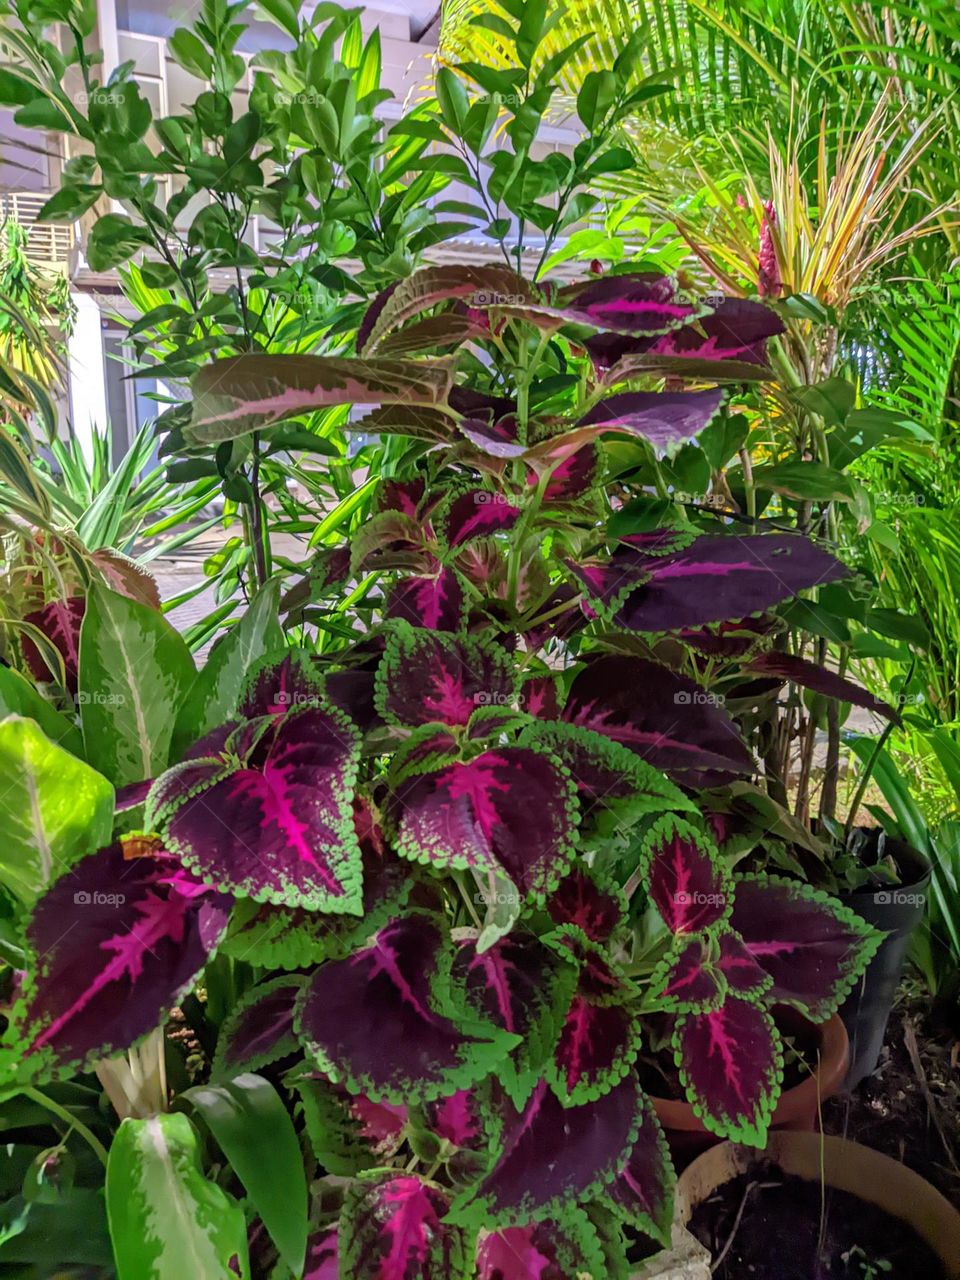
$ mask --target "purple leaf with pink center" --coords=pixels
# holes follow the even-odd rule
[[[737,933],[727,929],[720,934],[718,940],[719,952],[716,965],[731,993],[746,998],[760,996],[772,987],[773,979],[754,957],[744,942]]]
[[[618,1219],[650,1235],[665,1247],[669,1247],[673,1214],[673,1201],[676,1179],[666,1141],[652,1104],[644,1098],[641,1125],[628,1159],[616,1178],[605,1190],[604,1199]]]
[[[853,987],[884,937],[865,923],[860,917],[827,895],[803,884],[774,877],[749,876],[738,877],[731,926],[740,936],[752,958],[774,979],[766,998],[773,1002],[793,1005],[816,1023],[830,1018]]]
[[[764,347],[767,340],[784,332],[786,326],[774,310],[760,303],[744,299],[726,298],[710,313],[700,317],[692,324],[685,325],[657,338],[649,348],[650,353],[717,361],[735,358],[760,364],[764,363]]]
[[[483,1133],[482,1119],[478,1113],[475,1094],[472,1090],[459,1090],[450,1095],[426,1104],[425,1111],[428,1125],[437,1136],[457,1147],[464,1147],[475,1142]]]
[[[643,659],[617,655],[606,655],[592,660],[573,680],[563,711],[563,720],[606,736],[632,750],[655,769],[663,770],[685,785],[710,785],[729,780],[729,774],[751,772],[754,763],[732,720],[719,707],[705,699],[705,692],[698,684],[660,665]]]
[[[379,1172],[357,1178],[347,1189],[340,1221],[339,1236],[341,1275],[356,1280],[445,1280],[468,1275],[472,1264],[464,1231],[447,1220],[449,1203],[443,1190],[411,1174]]]
[[[60,600],[50,601],[41,608],[26,614],[23,621],[40,632],[59,654],[64,668],[65,688],[74,696],[77,692],[80,630],[86,607],[86,597],[75,596]],[[42,683],[53,680],[53,674],[28,629],[21,633],[22,656],[35,680]]]
[[[303,1280],[340,1280],[338,1244],[338,1231],[335,1229],[318,1232],[309,1238],[303,1275]]]
[[[391,723],[410,727],[430,723],[464,726],[478,707],[503,705],[515,701],[516,679],[509,657],[501,647],[466,638],[414,628],[398,624],[377,673],[377,697],[384,719]]]
[[[296,1021],[299,1036],[321,1070],[333,1081],[378,1101],[405,1102],[429,1100],[475,1083],[496,1066],[516,1044],[518,1038],[474,1017],[452,1019],[442,998],[444,949],[448,944],[437,919],[424,913],[412,913],[385,926],[361,949],[341,960],[327,962],[316,970],[300,1000]]]
[[[730,886],[715,848],[706,836],[690,825],[679,820],[667,819],[656,824],[644,841],[644,879],[649,896],[667,927],[676,935],[696,933],[726,918],[732,909],[733,900]]]
[[[571,924],[582,930],[591,941],[605,943],[624,918],[623,901],[617,893],[600,885],[594,873],[578,865],[563,879],[551,896],[547,906],[552,919],[558,924]]]
[[[545,937],[545,941],[561,955],[569,956],[578,966],[577,993],[596,1005],[627,1004],[637,991],[630,981],[624,978],[614,965],[605,947],[592,941],[575,926],[563,925]]]
[[[161,776],[148,797],[146,822],[160,827],[174,852],[188,865],[210,881],[254,899],[354,915],[362,912],[360,851],[354,829],[352,804],[359,752],[358,735],[341,711],[329,706],[307,706],[271,720],[249,722],[235,731],[220,759],[189,761]]]
[[[636,1078],[632,1073],[597,1100],[565,1108],[544,1080],[538,1085],[523,1110],[505,1121],[500,1155],[479,1183],[465,1191],[454,1204],[450,1220],[493,1228],[527,1223],[533,1220],[555,1221],[569,1206],[594,1196],[618,1176],[638,1136],[642,1115],[643,1098]]]
[[[774,676],[831,698],[865,708],[888,719],[899,721],[901,717],[897,711],[862,687],[821,665],[784,652],[770,651],[757,656],[749,662],[749,673]]]
[[[258,1071],[260,1067],[277,1061],[299,1049],[293,1026],[294,1005],[306,979],[298,975],[285,975],[252,987],[244,995],[225,1020],[219,1034],[212,1072],[215,1077],[229,1078],[243,1072]]]
[[[602,1096],[624,1078],[636,1058],[640,1044],[640,1025],[634,1014],[624,1005],[611,1003],[595,1004],[581,990],[575,995],[562,1027],[552,1063],[547,1073],[551,1086],[566,1107],[578,1105]]]
[[[459,631],[463,622],[464,610],[463,588],[454,568],[437,566],[437,573],[428,576],[402,578],[391,588],[386,601],[386,618],[401,619],[415,626],[421,626],[428,630]]]
[[[317,705],[323,698],[322,680],[307,650],[292,649],[268,656],[258,663],[246,681],[239,700],[238,714],[246,719],[283,714],[297,707]]]
[[[11,1032],[29,1076],[73,1074],[97,1059],[125,1051],[158,1026],[191,987],[226,930],[231,900],[192,879],[153,841],[158,853],[126,858],[122,843],[113,844],[78,862],[38,899],[26,930],[27,944],[36,959],[11,1014]]]
[[[586,1215],[578,1209],[565,1211],[562,1222],[536,1222],[481,1234],[477,1250],[477,1280],[564,1280],[579,1275],[605,1276],[603,1253],[595,1231]]]
[[[556,679],[551,675],[533,675],[524,680],[521,689],[521,705],[528,715],[550,720],[558,718],[559,712],[559,697]]]
[[[801,591],[848,576],[847,567],[807,538],[789,534],[763,535],[709,535],[697,539],[689,547],[674,554],[652,558],[626,548],[615,553],[612,562],[625,573],[647,572],[647,580],[632,593],[619,610],[617,623],[630,630],[649,632],[675,631],[761,612],[797,595]]]
[[[653,975],[651,985],[662,1007],[673,1011],[700,1012],[718,1005],[724,997],[725,987],[714,966],[709,963],[702,938],[695,937],[680,943]]]
[[[587,443],[572,453],[554,469],[544,492],[544,502],[548,504],[555,503],[563,503],[575,501],[592,488],[597,478],[601,462],[600,451],[595,443]]]
[[[577,423],[577,428],[594,427],[597,432],[616,432],[642,437],[660,451],[670,445],[692,439],[712,421],[722,405],[724,393],[718,388],[692,392],[623,392],[608,397],[596,405]]]
[[[678,282],[675,278],[648,273],[627,273],[619,275],[610,275],[566,288],[558,295],[556,308],[564,318],[598,329],[633,335],[659,335],[674,329],[696,317],[702,309],[681,300]]]
[[[731,1140],[762,1147],[780,1092],[783,1060],[781,1042],[772,1018],[763,1006],[729,995],[722,1005],[711,1011],[679,1015],[674,1032],[675,1056],[686,1095],[696,1113],[708,1130]]]
[[[398,833],[397,851],[406,857],[438,867],[506,874],[524,897],[543,898],[560,879],[573,854],[578,815],[574,786],[560,763],[547,754],[524,747],[505,747],[487,751],[467,763],[455,763],[435,772],[409,779],[396,790],[394,801]],[[537,814],[537,822],[531,825],[530,814]]]
[[[456,548],[473,539],[490,536],[496,532],[511,529],[519,517],[520,509],[508,502],[500,493],[477,489],[462,494],[452,502],[448,511],[445,524],[446,537],[450,548]]]

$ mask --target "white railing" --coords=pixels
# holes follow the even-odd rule
[[[20,224],[27,233],[27,253],[32,260],[45,264],[68,264],[75,241],[75,230],[73,224],[37,224],[35,218],[52,193],[34,192],[0,192],[0,223],[10,219]]]

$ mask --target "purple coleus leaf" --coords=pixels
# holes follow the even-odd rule
[[[763,1146],[768,1126],[780,1094],[783,1058],[780,1039],[771,1015],[758,1004],[729,995],[718,1008],[704,1012],[679,1015],[674,1030],[674,1051],[684,1089],[696,1115],[712,1133],[754,1146]]]
[[[220,756],[188,761],[162,775],[151,790],[145,815],[147,824],[162,830],[171,849],[190,867],[222,888],[234,890],[256,900],[294,905],[336,913],[361,913],[361,856],[354,829],[352,803],[359,751],[358,734],[340,710],[328,705],[303,707],[277,717],[248,722],[233,732]]]
[[[302,1280],[340,1280],[338,1241],[338,1232],[336,1228],[317,1232],[308,1239],[306,1257]]]
[[[458,1197],[451,1211],[451,1221],[480,1224],[489,1229],[545,1220],[556,1221],[574,1203],[591,1198],[616,1179],[625,1164],[638,1137],[643,1114],[643,1097],[636,1078],[632,1073],[597,1100],[566,1108],[544,1081],[537,1086],[522,1112],[505,1120],[500,1152],[485,1177]]]
[[[154,853],[141,852],[149,843],[140,837],[135,844],[118,842],[78,862],[38,899],[26,930],[27,943],[36,960],[15,1003],[8,1036],[17,1046],[25,1071],[31,1076],[74,1074],[96,1059],[124,1051],[157,1027],[192,985],[227,928],[231,900],[188,876],[155,838],[149,844]],[[124,856],[135,847],[139,856]]]
[[[466,1147],[481,1137],[483,1128],[482,1119],[478,1112],[474,1090],[458,1090],[454,1093],[426,1104],[425,1111],[427,1122],[432,1132],[456,1147]]]
[[[899,713],[862,687],[821,665],[784,652],[768,651],[752,659],[748,666],[749,672],[762,675],[771,675],[828,697],[862,707],[890,719],[900,721]]]
[[[298,1041],[293,1028],[294,1005],[305,981],[301,975],[285,975],[252,987],[240,1000],[225,1020],[220,1030],[212,1071],[213,1076],[229,1078],[242,1072],[255,1071],[290,1054],[298,1048]]]
[[[725,985],[716,967],[710,964],[704,940],[698,937],[687,939],[682,938],[677,946],[657,969],[651,979],[651,986],[663,1008],[668,1010],[700,1012],[721,1004],[725,991]]]
[[[410,727],[431,723],[465,726],[478,707],[507,705],[516,699],[516,679],[512,663],[502,647],[480,641],[398,624],[389,641],[386,652],[377,672],[377,699],[384,719],[391,723]]]
[[[464,593],[458,575],[452,567],[438,565],[434,574],[427,576],[402,578],[391,588],[386,601],[386,616],[390,619],[401,619],[428,630],[459,631],[463,620],[464,610]]]
[[[238,707],[238,715],[245,719],[281,715],[297,707],[319,705],[323,696],[323,685],[319,674],[307,650],[291,649],[269,655],[259,661],[249,675],[241,692]]]
[[[715,847],[709,839],[695,828],[679,819],[667,818],[656,824],[646,836],[643,849],[644,881],[650,898],[667,927],[676,935],[696,933],[726,918],[733,908],[733,897],[730,885]]]
[[[548,504],[555,503],[563,503],[575,501],[592,488],[596,481],[601,463],[600,451],[595,443],[587,443],[569,454],[553,471],[544,492],[544,502]],[[527,481],[534,484],[536,476],[529,476]]]
[[[615,432],[642,437],[661,451],[671,444],[692,439],[709,424],[719,410],[723,401],[723,392],[717,388],[693,392],[623,392],[608,397],[596,405],[577,424],[577,428],[594,427],[599,432]]]
[[[526,451],[526,445],[519,441],[517,421],[514,415],[509,414],[496,421],[491,421],[483,418],[469,417],[458,423],[458,430],[466,439],[484,454],[492,458],[509,459],[521,457]]]
[[[475,489],[462,494],[453,500],[447,513],[445,527],[447,542],[451,548],[459,547],[471,539],[487,537],[496,532],[511,529],[521,514],[519,508],[511,504],[503,495],[487,490]]]
[[[707,698],[704,690],[694,682],[658,664],[642,659],[617,655],[605,655],[592,660],[574,679],[563,710],[563,720],[609,737],[636,752],[648,764],[671,775],[675,780],[690,785],[710,785],[718,779],[728,781],[728,774],[751,772],[754,763],[731,718]]]
[[[339,1237],[341,1275],[356,1280],[447,1280],[468,1275],[471,1269],[467,1239],[462,1229],[447,1220],[449,1202],[441,1189],[412,1174],[379,1171],[358,1178],[347,1188],[340,1220]]]
[[[586,1215],[580,1209],[567,1209],[561,1222],[533,1222],[523,1226],[507,1227],[495,1232],[481,1232],[476,1253],[477,1280],[564,1280],[581,1275],[599,1277],[607,1275],[602,1249],[595,1230]]]
[[[498,1075],[513,1101],[521,1106],[553,1051],[576,984],[577,972],[571,958],[543,945],[537,938],[517,930],[480,952],[474,939],[461,941],[451,967],[452,988],[458,1000],[475,1015],[520,1038],[520,1044],[509,1060],[498,1066]]]
[[[851,990],[884,937],[853,912],[825,894],[806,885],[776,877],[748,876],[737,878],[731,926],[741,938],[751,956],[774,980],[766,998],[773,1002],[793,1005],[816,1023],[830,1017]]]
[[[567,1013],[547,1076],[551,1086],[566,1107],[582,1104],[605,1094],[627,1074],[636,1058],[640,1045],[640,1026],[638,1018],[625,1005],[612,1003],[594,1003],[581,988],[575,996]]]
[[[648,349],[651,354],[680,356],[705,360],[725,360],[734,358],[763,364],[765,343],[769,338],[783,334],[785,325],[775,311],[765,305],[746,299],[726,298],[711,312],[698,318],[693,324],[685,325],[657,338]]]
[[[572,924],[581,930],[592,942],[606,942],[625,917],[624,901],[618,892],[599,883],[595,873],[577,865],[560,883],[551,895],[547,905],[550,916],[558,924]]]
[[[86,606],[86,596],[76,596],[49,602],[39,609],[26,614],[23,621],[40,632],[59,654],[63,662],[66,689],[73,695],[77,694],[79,642],[81,626]],[[50,682],[53,674],[27,629],[21,635],[23,657],[36,682]]]
[[[535,675],[525,678],[521,688],[521,706],[528,715],[551,720],[559,716],[559,697],[556,679],[551,675]]]
[[[623,603],[615,620],[629,631],[662,632],[744,617],[767,609],[808,589],[848,575],[850,571],[839,561],[806,538],[790,534],[742,535],[701,536],[685,549],[674,554],[652,558],[627,548],[615,553],[611,561],[625,572],[646,573],[646,580]]]
[[[698,315],[702,309],[681,300],[677,278],[647,273],[627,273],[608,276],[564,288],[557,297],[556,308],[564,318],[602,330],[631,335],[659,335],[676,328]]]
[[[446,985],[443,967],[446,940],[438,919],[425,913],[412,913],[385,926],[365,946],[344,959],[327,962],[315,971],[299,1002],[296,1023],[300,1038],[319,1067],[330,1079],[377,1101],[404,1102],[432,1099],[473,1084],[487,1074],[517,1042],[518,1038],[474,1017],[449,1017],[441,988]]]
[[[666,1141],[652,1104],[644,1098],[640,1129],[627,1161],[613,1182],[605,1189],[603,1199],[619,1220],[650,1235],[665,1247],[669,1247],[673,1214],[673,1200],[676,1178]]]
[[[405,857],[438,867],[506,874],[524,897],[543,898],[559,880],[573,853],[578,815],[575,788],[566,771],[556,758],[535,749],[510,746],[487,751],[467,763],[454,763],[433,773],[410,778],[397,789],[393,798],[398,834],[397,851]],[[531,825],[530,814],[537,814],[537,822]]]
[[[361,1137],[378,1153],[391,1153],[397,1149],[408,1120],[408,1109],[405,1105],[374,1101],[363,1094],[349,1101],[349,1112],[358,1125]]]

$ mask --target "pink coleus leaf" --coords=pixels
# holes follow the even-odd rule
[[[464,1147],[478,1139],[482,1133],[482,1121],[477,1112],[475,1093],[471,1090],[457,1090],[456,1092],[426,1105],[425,1110],[430,1129],[441,1138],[457,1147]]]
[[[561,291],[552,305],[564,318],[602,330],[631,335],[652,335],[665,333],[687,322],[705,309],[682,299],[677,278],[647,273],[634,272],[612,275],[569,286]]]
[[[390,591],[386,603],[386,616],[391,619],[401,619],[428,630],[459,631],[463,622],[464,600],[463,588],[455,571],[451,566],[438,567],[436,573],[426,576],[400,578]]]
[[[470,1264],[466,1234],[447,1220],[449,1202],[441,1188],[412,1174],[379,1171],[357,1178],[346,1190],[339,1231],[341,1275],[356,1280],[443,1280],[468,1275]]]
[[[349,1102],[350,1115],[358,1122],[361,1137],[376,1150],[387,1151],[396,1149],[398,1141],[406,1126],[408,1117],[408,1109],[406,1105],[375,1101],[367,1097],[360,1095]]]
[[[762,364],[764,360],[764,348],[767,340],[784,332],[784,323],[772,308],[747,299],[724,298],[710,314],[699,317],[695,322],[658,337],[648,349],[652,355],[669,355],[700,360],[728,360],[734,358]]]
[[[254,899],[354,915],[361,913],[361,859],[353,822],[352,802],[359,754],[358,734],[341,711],[328,704],[304,707],[279,716],[244,723],[230,736],[220,756],[188,761],[160,776],[147,799],[146,822],[162,830],[170,846],[186,864],[219,885]]]
[[[436,917],[416,911],[383,927],[367,944],[342,960],[330,961],[316,969],[299,1002],[296,1020],[298,1033],[312,1059],[328,1078],[376,1101],[403,1102],[429,1100],[475,1083],[489,1072],[519,1040],[474,1016],[451,1018],[442,997],[443,957],[447,943]]]
[[[481,1233],[476,1253],[477,1280],[566,1280],[583,1275],[600,1277],[606,1275],[603,1253],[595,1231],[586,1215],[580,1209],[568,1209],[559,1222],[534,1222],[521,1226],[505,1227],[498,1231]]]
[[[334,1229],[318,1232],[308,1238],[306,1257],[303,1275],[303,1280],[340,1280],[338,1241],[338,1230]]]
[[[478,707],[510,704],[515,698],[515,676],[513,666],[502,647],[469,638],[397,624],[377,673],[377,699],[385,720],[391,723],[410,727],[430,723],[465,726]]]
[[[86,596],[75,596],[60,600],[52,600],[39,609],[24,615],[24,622],[37,629],[58,652],[63,662],[66,689],[72,694],[77,694],[79,644],[80,630],[86,607]],[[53,674],[28,631],[23,631],[21,640],[23,657],[35,680],[39,682],[48,682],[53,678]]]
[[[512,504],[501,494],[487,490],[475,489],[462,494],[452,501],[446,516],[445,531],[450,548],[456,548],[473,539],[489,536],[497,532],[510,529],[520,516],[520,509]]]
[[[775,877],[747,876],[736,879],[736,895],[730,924],[743,941],[750,955],[774,980],[767,997],[772,1001],[793,1005],[816,1023],[827,1020],[854,986],[884,936],[866,924],[860,917],[827,895],[801,883]]]
[[[684,1088],[694,1111],[710,1131],[726,1138],[756,1146],[763,1146],[769,1122],[779,1098],[782,1074],[782,1047],[772,1016],[762,1006],[730,995],[718,1008],[704,1012],[679,1015],[674,1032],[675,1055]]]
[[[619,1220],[650,1235],[665,1247],[669,1247],[673,1214],[673,1201],[676,1179],[668,1147],[652,1104],[644,1098],[640,1128],[628,1158],[618,1175],[604,1191],[604,1199]]]
[[[126,1050],[155,1028],[190,988],[227,929],[231,900],[190,878],[154,838],[151,853],[141,852],[147,841],[137,842],[138,857],[126,857],[124,843],[116,843],[78,862],[38,899],[26,929],[27,943],[36,960],[15,1003],[8,1036],[16,1045],[30,1076],[73,1074],[94,1060]]]
[[[717,851],[710,840],[694,827],[680,819],[668,818],[656,823],[644,840],[644,879],[649,896],[667,927],[676,935],[696,933],[728,917],[733,906],[733,895]]]
[[[753,761],[731,718],[709,698],[698,684],[654,662],[620,655],[605,655],[591,660],[574,679],[563,710],[563,720],[609,737],[635,752],[648,764],[686,785],[707,785],[729,779],[729,774],[749,772],[753,767]]]
[[[478,1224],[490,1229],[542,1220],[553,1221],[574,1203],[589,1199],[614,1180],[626,1162],[640,1131],[643,1100],[636,1077],[632,1073],[597,1100],[565,1108],[545,1082],[538,1084],[522,1111],[505,1119],[501,1149],[491,1168],[477,1184],[467,1189],[455,1202],[451,1212],[451,1221]]]
[[[521,689],[521,705],[528,715],[550,720],[558,718],[559,712],[559,698],[556,679],[551,675],[532,675],[524,680]]]
[[[484,752],[469,762],[452,764],[435,772],[410,779],[397,788],[394,798],[398,834],[397,851],[406,857],[439,867],[506,874],[524,897],[542,897],[557,883],[573,853],[577,816],[575,788],[560,763],[546,753],[522,747],[504,747]],[[530,814],[537,813],[537,823],[531,827]]]

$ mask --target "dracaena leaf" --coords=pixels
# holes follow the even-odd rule
[[[377,1172],[357,1179],[346,1191],[340,1220],[339,1239],[341,1273],[355,1280],[465,1280],[473,1271],[473,1260],[464,1231],[447,1220],[449,1203],[442,1189],[414,1175],[397,1172]]]
[[[488,1073],[516,1043],[517,1038],[479,1020],[452,1015],[445,993],[444,950],[447,944],[437,919],[425,913],[412,913],[385,926],[364,947],[345,959],[327,962],[316,970],[300,1000],[297,1016],[298,1033],[314,1060],[330,1079],[378,1100],[397,1102],[431,1099],[470,1085]]]
[[[729,995],[718,1008],[704,1012],[679,1015],[674,1030],[675,1055],[684,1089],[696,1115],[712,1133],[753,1146],[763,1146],[768,1126],[780,1094],[783,1059],[780,1039],[771,1015],[759,1004]]]
[[[461,629],[464,613],[464,592],[458,576],[453,567],[437,565],[436,572],[429,575],[402,578],[390,589],[386,602],[386,616],[390,619],[402,619],[415,626],[421,626],[429,630],[450,631],[455,632]]]
[[[446,514],[444,530],[449,548],[456,548],[473,539],[487,537],[499,531],[510,530],[520,516],[520,509],[513,505],[501,494],[489,490],[475,489],[462,494],[453,500]]]
[[[403,856],[434,866],[505,874],[525,897],[542,898],[558,881],[573,854],[577,817],[575,788],[562,764],[550,755],[525,747],[502,747],[485,752],[466,763],[455,763],[435,772],[407,780],[394,795],[398,836],[397,849]],[[537,824],[531,828],[530,813],[538,814]]]
[[[146,822],[163,830],[170,846],[186,864],[219,885],[259,901],[283,903],[335,913],[359,914],[362,910],[360,850],[354,833],[352,803],[359,751],[358,734],[340,711],[329,705],[303,707],[280,716],[247,722],[233,732],[220,756],[185,762],[158,779],[147,800]]]
[[[473,1014],[518,1037],[521,1041],[508,1060],[498,1066],[498,1075],[515,1105],[522,1105],[554,1049],[576,984],[577,970],[570,958],[543,945],[538,939],[518,931],[503,938],[482,952],[473,940],[459,943],[451,968],[451,981],[458,998]]]
[[[252,987],[235,1006],[221,1027],[211,1073],[216,1078],[229,1078],[241,1073],[255,1071],[294,1052],[299,1044],[293,1029],[294,1005],[305,980],[301,975],[285,975]]]
[[[593,660],[575,677],[562,713],[565,721],[609,737],[636,752],[647,764],[662,770],[684,785],[708,785],[707,780],[729,781],[729,774],[752,771],[753,762],[731,719],[719,707],[705,699],[705,691],[695,683],[658,664],[643,659],[616,655],[605,655]]]
[[[597,1100],[566,1108],[543,1081],[537,1086],[521,1112],[514,1113],[505,1121],[499,1153],[491,1168],[476,1185],[467,1189],[455,1202],[450,1216],[453,1221],[481,1224],[488,1229],[540,1221],[557,1221],[572,1204],[592,1198],[618,1176],[637,1138],[642,1120],[643,1098],[636,1078],[632,1073]]]
[[[849,571],[842,563],[808,539],[790,534],[762,535],[709,535],[696,539],[686,550],[653,559],[627,549],[614,555],[614,562],[626,571],[644,570],[648,577],[622,604],[615,620],[626,629],[647,632],[669,631],[740,618],[751,613],[758,613],[797,595],[800,591],[847,576]]]
[[[611,1207],[617,1219],[651,1236],[665,1247],[669,1247],[673,1214],[673,1201],[676,1179],[667,1144],[652,1104],[644,1098],[641,1124],[638,1134],[624,1167],[604,1191],[603,1202]]]
[[[460,637],[397,624],[377,673],[377,700],[384,719],[391,723],[412,727],[433,722],[450,725],[466,725],[477,708],[511,703],[516,697],[516,678],[512,664],[503,649],[471,638]]]
[[[650,898],[667,927],[676,935],[696,933],[728,917],[733,907],[733,893],[715,846],[702,832],[680,819],[667,818],[655,824],[645,838],[643,852],[644,881]]]
[[[202,367],[192,378],[193,414],[186,434],[193,443],[221,443],[331,405],[352,404],[392,404],[433,406],[444,403],[452,383],[452,366],[447,359],[414,361],[370,358],[359,360],[339,356],[247,354],[218,359]]]
[[[839,1007],[878,948],[883,936],[850,910],[827,895],[804,884],[775,877],[749,876],[737,878],[731,927],[739,934],[751,956],[774,980],[767,999],[794,1006],[815,1022],[825,1021]]]
[[[155,840],[156,853],[126,858],[122,842],[111,845],[77,863],[38,899],[26,930],[27,943],[36,960],[17,999],[11,1020],[11,1036],[29,1076],[72,1074],[92,1061],[127,1049],[159,1025],[191,986],[222,937],[228,921],[231,900],[190,878]]]
[[[536,1222],[481,1234],[477,1248],[477,1280],[563,1280],[582,1275],[607,1277],[604,1257],[597,1234],[586,1214],[580,1209],[571,1208],[565,1211],[561,1222]]]

